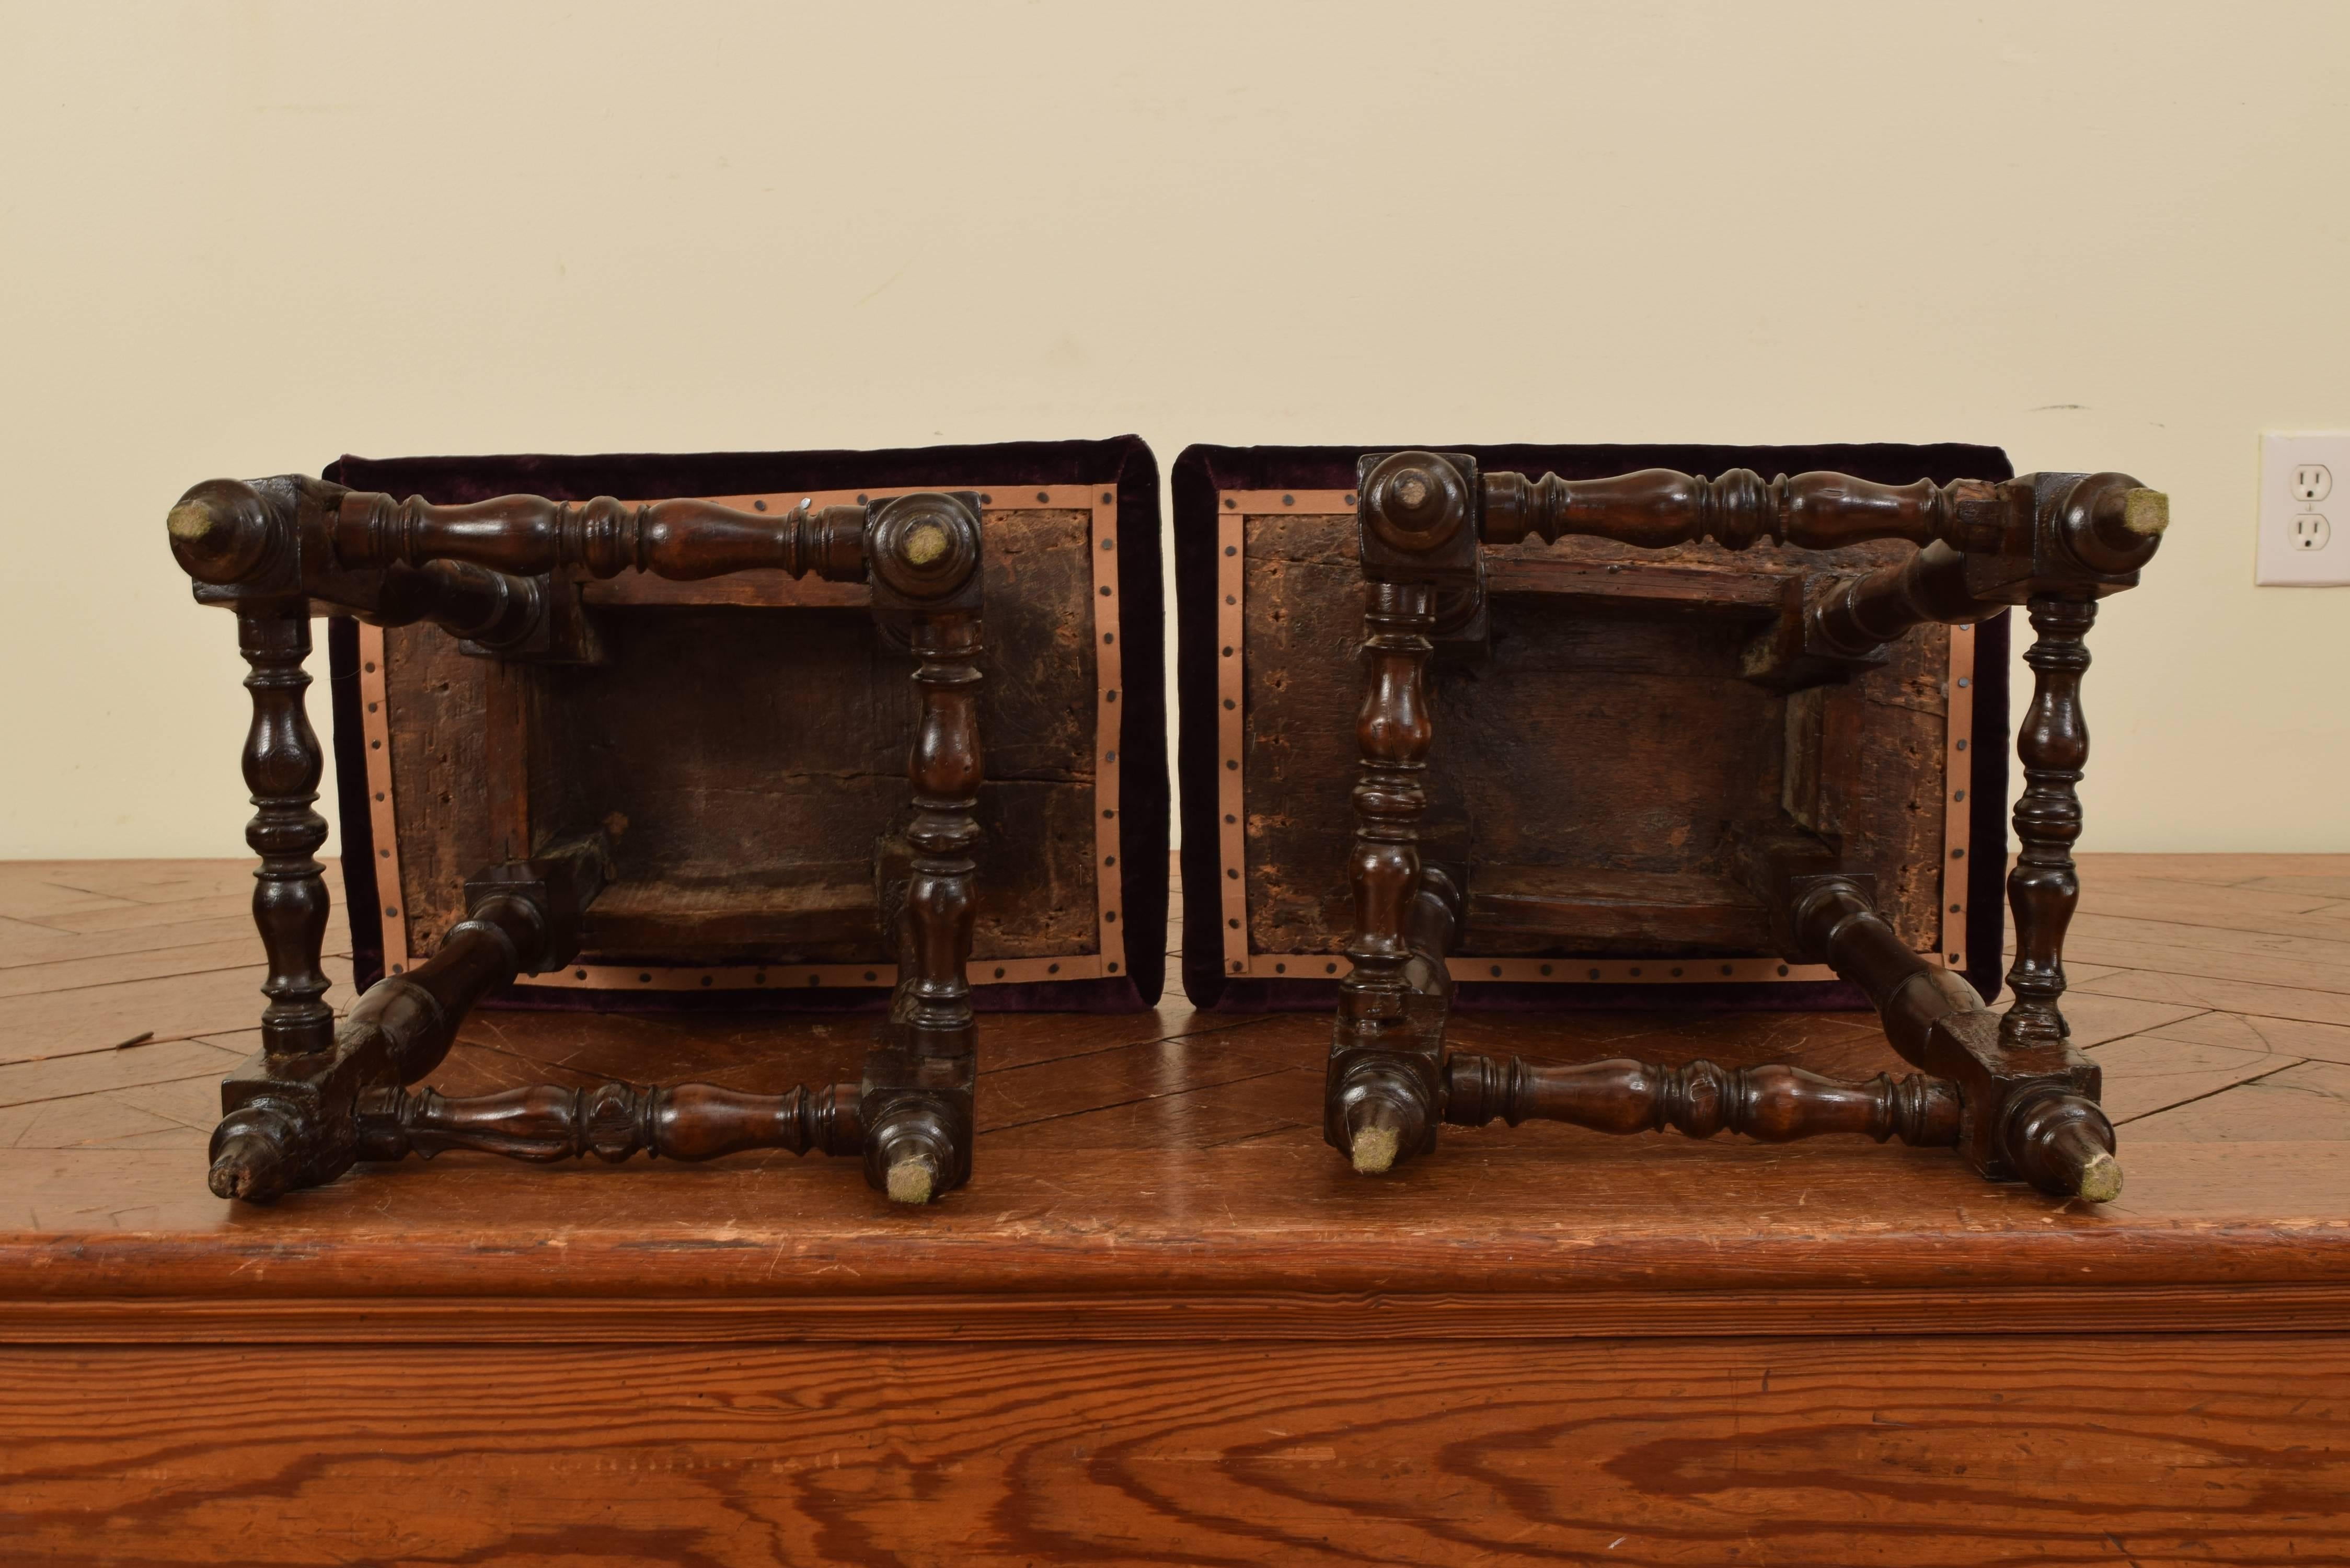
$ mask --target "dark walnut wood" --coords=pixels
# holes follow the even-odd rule
[[[494,652],[523,649],[542,630],[549,613],[547,590],[538,578],[515,576],[463,562],[432,561],[421,569],[400,566],[385,569],[374,608],[363,618],[383,627],[408,626],[423,620],[442,627],[456,637]]]
[[[1876,912],[1864,889],[1847,877],[1797,873],[1784,876],[1776,892],[1784,910],[1786,950],[1796,961],[1825,962],[1861,987],[1877,1011],[1888,1042],[1904,1059],[1953,1081],[1960,1113],[1956,1144],[1979,1173],[1993,1179],[2023,1179],[2054,1196],[2107,1201],[2118,1196],[2122,1180],[2112,1126],[2095,1102],[2101,1078],[2095,1062],[2061,1042],[2022,1047],[2002,1038],[1999,1020],[1961,976],[1934,965],[1907,947]]]
[[[865,576],[865,506],[800,507],[779,517],[743,512],[705,501],[681,498],[631,506],[605,496],[577,504],[518,494],[470,504],[435,506],[416,496],[399,502],[388,495],[352,493],[339,498],[327,537],[336,559],[348,566],[422,566],[434,561],[465,561],[505,572],[535,575],[573,566],[599,579],[631,570],[684,582],[764,568],[856,582]]]
[[[271,958],[264,1053],[224,1084],[210,1182],[219,1196],[258,1200],[334,1179],[357,1160],[464,1146],[539,1159],[588,1149],[613,1158],[638,1146],[683,1159],[768,1147],[862,1154],[869,1181],[899,1200],[926,1203],[970,1178],[976,1032],[966,972],[978,900],[982,560],[977,495],[926,493],[769,517],[700,501],[567,504],[528,495],[444,507],[289,476],[249,484],[218,480],[191,489],[167,519],[173,553],[198,585],[198,599],[238,607],[255,703],[246,765],[259,811],[250,836],[264,862],[254,909]],[[597,667],[610,652],[578,608],[577,580],[629,572],[686,581],[744,571],[864,584],[873,627],[914,655],[918,718],[906,758],[912,795],[906,866],[892,867],[886,838],[860,870],[869,924],[883,907],[894,910],[900,980],[860,1081],[754,1106],[704,1086],[581,1097],[546,1085],[484,1103],[405,1091],[436,1066],[470,1008],[518,976],[569,963],[581,952],[592,909],[614,877],[613,843],[632,826],[627,815],[550,780],[546,687],[525,675],[528,663]],[[394,628],[428,620],[491,661],[479,685],[489,744],[443,782],[479,800],[489,867],[464,883],[462,919],[435,933],[424,962],[375,984],[334,1031],[318,957],[328,909],[316,852],[326,828],[312,810],[322,759],[301,709],[312,599]],[[660,899],[637,897],[620,917],[660,925]],[[672,723],[655,744],[672,751],[680,737]]]
[[[857,1154],[864,1144],[853,1085],[812,1091],[797,1086],[781,1095],[748,1094],[702,1084],[641,1088],[607,1083],[593,1089],[537,1085],[487,1095],[450,1097],[430,1088],[379,1087],[362,1095],[358,1108],[359,1158],[384,1161],[464,1149],[539,1163],[593,1156],[615,1164],[641,1150],[651,1157],[696,1162],[760,1148]]]
[[[430,621],[486,650],[515,654],[551,652],[555,601],[542,582],[452,559],[375,566],[339,560],[333,550],[330,518],[348,491],[294,474],[254,482],[213,480],[191,488],[167,516],[167,533],[175,556],[195,584],[198,602],[236,604],[305,595],[375,624],[398,627]]]
[[[1537,1064],[1463,1054],[1449,1057],[1446,1120],[1457,1126],[1479,1127],[1499,1116],[1513,1127],[1527,1119],[1554,1120],[1615,1135],[1674,1127],[1693,1137],[1707,1138],[1725,1130],[1773,1143],[1837,1134],[1867,1136],[1881,1143],[1892,1137],[1916,1147],[1951,1147],[1960,1140],[1960,1100],[1954,1084],[1927,1076],[1879,1075],[1866,1083],[1844,1083],[1783,1064],[1730,1069],[1702,1059],[1677,1068],[1627,1058],[1576,1064]]]
[[[2133,586],[2168,524],[2167,501],[2124,474],[2038,474],[2013,481],[1886,485],[1826,472],[1764,480],[1742,469],[1711,479],[1659,469],[1587,482],[1484,472],[1466,454],[1406,451],[1360,459],[1356,554],[1372,597],[1361,719],[1353,935],[1325,1087],[1326,1136],[1367,1174],[1433,1147],[1437,1123],[1535,1116],[1617,1131],[1672,1125],[1703,1137],[1724,1127],[1773,1138],[1848,1130],[1956,1147],[1986,1179],[2022,1179],[2055,1196],[2109,1201],[2121,1190],[2112,1124],[2097,1104],[2098,1070],[2062,1038],[2062,940],[2078,890],[2071,861],[2086,739],[2077,704],[2085,632],[2098,597]],[[1473,669],[1495,661],[1489,597],[1502,587],[1567,596],[1602,614],[1609,604],[1700,605],[1747,617],[1739,669],[1784,703],[1784,746],[1774,772],[1746,753],[1753,739],[1732,724],[1679,724],[1634,790],[1659,791],[1690,752],[1726,753],[1734,771],[1772,780],[1774,809],[1734,826],[1711,875],[1642,867],[1639,841],[1605,846],[1606,872],[1563,876],[1491,851],[1502,836],[1482,825],[1476,858],[1420,878],[1430,742],[1425,670],[1436,649]],[[1928,959],[1877,909],[1875,872],[1858,870],[1825,785],[1831,734],[1823,691],[1892,660],[1889,645],[1925,627],[1970,623],[2019,602],[2031,605],[2039,684],[2020,740],[2028,785],[2014,816],[2025,849],[2011,883],[2018,931],[2014,1009],[2002,1025],[1963,979]],[[1464,917],[1471,940],[1656,941],[1669,930],[1700,946],[1745,952],[1762,937],[1789,963],[1825,964],[1871,997],[1895,1050],[1936,1078],[1844,1086],[1772,1065],[1729,1075],[1705,1063],[1674,1074],[1633,1061],[1555,1070],[1449,1054],[1449,984],[1408,982],[1408,958],[1441,975]],[[1490,571],[1479,547],[1528,538],[1590,537],[1649,550],[1708,540],[1733,551],[1769,542],[1816,552],[1894,540],[1917,547],[1865,573],[1720,590],[1651,570],[1604,590],[1555,566]],[[1447,911],[1417,950],[1406,938],[1409,898],[1433,897]],[[1501,708],[1468,728],[1505,731],[1541,717]]]
[[[1711,479],[1659,468],[1583,482],[1496,472],[1482,474],[1482,536],[1491,543],[1511,543],[1534,534],[1550,542],[1566,535],[1590,535],[1650,549],[1707,538],[1741,551],[1765,538],[1810,549],[1831,550],[1883,538],[1921,545],[1939,541],[1960,550],[1995,545],[2007,525],[2011,501],[2002,484],[1983,481],[1888,485],[1838,473],[1816,472],[1763,480],[1750,470],[1733,470]]]
[[[328,825],[313,808],[323,771],[323,753],[307,713],[306,696],[311,679],[304,665],[311,648],[307,603],[297,597],[283,601],[250,600],[238,606],[239,649],[250,670],[244,682],[252,698],[252,719],[243,756],[243,771],[255,811],[246,829],[247,842],[261,858],[251,908],[270,966],[262,988],[268,1000],[261,1019],[264,1048],[272,1054],[325,1052],[333,1042],[333,1012],[323,999],[329,983],[319,963],[330,902],[321,867],[314,857],[326,839]]]
[[[911,849],[897,934],[900,975],[884,1030],[868,1062],[861,1104],[868,1179],[896,1200],[920,1204],[970,1179],[977,1033],[967,976],[975,905],[973,847],[981,835],[974,815],[983,770],[977,700],[981,683],[977,510],[938,504],[948,498],[915,496],[885,504],[872,530],[876,611],[886,626],[903,625],[917,662],[913,675],[920,713],[907,763],[914,812],[905,836]]]
[[[291,1189],[321,1185],[340,1176],[362,1155],[359,1129],[361,1100],[372,1091],[415,1081],[439,1066],[465,1016],[483,997],[524,973],[567,961],[577,946],[579,915],[603,883],[607,851],[599,836],[564,846],[540,860],[492,867],[469,888],[471,912],[432,959],[408,973],[387,976],[361,995],[333,1038],[331,1050],[288,1060],[263,1052],[224,1081],[223,1119],[213,1135],[209,1184],[219,1197],[266,1203]]]
[[[1439,1106],[1440,1041],[1428,1029],[1442,954],[1416,954],[1409,928],[1423,874],[1417,834],[1428,804],[1421,778],[1433,733],[1424,685],[1432,648],[1434,589],[1425,585],[1371,584],[1363,649],[1370,675],[1356,729],[1363,763],[1353,794],[1356,830],[1349,875],[1357,921],[1346,950],[1353,967],[1340,988],[1329,1069],[1332,1089],[1326,1135],[1363,1169],[1384,1170],[1400,1156],[1423,1150],[1433,1137]]]
[[[2058,1003],[2065,986],[2062,960],[2064,935],[2079,898],[2079,885],[2071,851],[2084,826],[2077,789],[2087,760],[2089,739],[2080,701],[2081,681],[2091,661],[2084,639],[2096,617],[2095,600],[2034,597],[2029,607],[2035,640],[2022,656],[2035,676],[2033,695],[2016,736],[2025,784],[2012,813],[2020,850],[2007,882],[2015,929],[2016,958],[2005,979],[2016,998],[2004,1027],[2017,1042],[2054,1039],[2068,1033]]]

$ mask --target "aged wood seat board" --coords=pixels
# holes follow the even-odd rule
[[[1600,540],[1503,545],[1487,561],[1493,623],[1492,662],[1433,690],[1442,744],[1430,758],[1437,843],[1456,836],[1478,856],[1465,959],[1471,978],[1581,985],[1589,974],[1534,961],[1572,953],[1601,960],[1602,983],[1669,982],[1672,960],[1739,954],[1732,979],[1745,984],[1834,981],[1824,967],[1778,977],[1762,907],[1731,873],[1737,825],[1769,817],[1783,798],[1801,794],[1809,817],[1835,823],[1856,861],[1877,870],[1887,918],[1910,945],[1966,968],[1967,862],[1971,815],[1950,796],[1964,790],[1972,758],[1952,748],[1976,731],[1978,628],[1930,627],[1894,646],[1892,660],[1844,686],[1777,695],[1738,678],[1738,656],[1805,566],[1819,569],[1826,553],[1766,545],[1742,559],[1711,544],[1654,553]],[[1222,794],[1237,806],[1238,877],[1224,900],[1242,919],[1222,932],[1226,975],[1315,979],[1345,972],[1348,819],[1330,809],[1330,781],[1348,779],[1355,765],[1361,583],[1351,491],[1225,491],[1221,535],[1240,553],[1219,556],[1219,598],[1237,595],[1240,636],[1236,687],[1241,766]],[[1791,780],[1783,769],[1790,724],[1832,732],[1828,768]],[[1571,943],[1525,905],[1580,899],[1600,904]],[[1854,552],[1862,566],[1900,558],[1902,546],[1879,544]],[[1996,747],[2005,717],[1994,701],[1986,727]]]
[[[249,860],[0,866],[0,1558],[68,1564],[136,1562],[1254,1563],[2328,1563],[2350,1549],[2350,857],[2085,856],[2064,1007],[2130,1156],[2125,1192],[2099,1206],[1982,1182],[1944,1153],[1830,1137],[1794,1146],[1607,1137],[1560,1125],[1451,1129],[1445,1156],[1362,1179],[1320,1142],[1326,1014],[1194,1010],[1002,1015],[984,1030],[975,1179],[922,1213],[875,1203],[854,1171],[765,1150],[703,1163],[576,1161],[535,1170],[476,1153],[371,1167],[265,1208],[217,1202],[197,1181],[225,1074],[257,1037]],[[656,1081],[687,1069],[734,1091],[771,1092],[838,1060],[857,1018],[494,1011],[468,1019],[442,1074],[452,1093]],[[1867,1014],[1650,1007],[1459,1014],[1463,1049],[1574,1064],[1614,1056],[1791,1063],[1844,1077],[1899,1067]],[[336,1004],[348,1003],[348,927],[339,908],[324,940]]]
[[[594,970],[661,969],[664,989],[721,970],[729,990],[756,985],[755,970],[815,967],[835,989],[858,986],[864,971],[896,967],[883,938],[871,846],[904,815],[903,757],[913,729],[902,654],[876,637],[864,601],[775,614],[779,607],[670,601],[641,607],[591,593],[608,664],[546,668],[523,697],[537,722],[524,737],[545,759],[528,770],[527,820],[621,820],[615,881],[588,910],[581,962]],[[979,876],[991,890],[974,928],[974,958],[1017,961],[1021,979],[1103,974],[1102,913],[1119,902],[1096,839],[1116,836],[1097,804],[1098,711],[1097,654],[1116,619],[1095,631],[1096,490],[1073,485],[1087,505],[992,510],[984,518],[991,670],[980,704],[993,774],[982,786]],[[385,933],[401,961],[428,958],[439,934],[463,917],[461,867],[496,858],[491,796],[457,786],[497,702],[487,688],[507,671],[459,652],[455,637],[421,624],[359,637],[361,659],[382,659],[392,822],[405,811],[410,831],[396,837],[403,915]]]

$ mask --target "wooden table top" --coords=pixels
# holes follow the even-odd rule
[[[983,1014],[976,1178],[931,1210],[897,1210],[867,1189],[853,1161],[753,1154],[710,1164],[522,1166],[473,1155],[368,1168],[265,1210],[219,1202],[203,1179],[220,1075],[255,1046],[259,977],[246,861],[120,861],[0,865],[0,1338],[271,1340],[395,1334],[411,1339],[666,1339],[1545,1335],[2344,1327],[2350,1307],[2350,856],[2089,856],[2069,952],[2075,1037],[2102,1062],[2127,1183],[2116,1203],[2065,1204],[1974,1178],[1951,1153],[1837,1139],[1780,1147],[1663,1135],[1617,1139],[1555,1125],[1445,1130],[1440,1152],[1383,1180],[1357,1177],[1319,1140],[1319,1097],[1327,1016],[1199,1013],[1176,994],[1151,1014]],[[704,1081],[762,1091],[854,1075],[868,1019],[629,1017],[495,1012],[477,1015],[433,1084],[459,1094],[536,1082]],[[1648,1012],[1458,1015],[1461,1047],[1555,1059],[1786,1061],[1842,1075],[1900,1069],[1868,1014]],[[328,947],[348,952],[339,910]],[[331,1000],[349,1002],[345,959]]]

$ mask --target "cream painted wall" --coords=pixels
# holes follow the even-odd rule
[[[1142,431],[1167,460],[1187,441],[1974,440],[2006,444],[2020,467],[2124,468],[2172,492],[2177,524],[2144,588],[2112,604],[2095,635],[2088,846],[2105,849],[2350,849],[2350,590],[2254,589],[2251,569],[2256,439],[2262,428],[2350,428],[2350,5],[2324,4],[1164,6],[638,5],[0,5],[0,444],[6,592],[0,857],[241,854],[243,699],[228,618],[193,608],[162,545],[163,511],[196,478],[316,468],[336,454],[871,445]]]

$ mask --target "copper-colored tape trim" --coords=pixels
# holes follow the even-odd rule
[[[1219,663],[1217,726],[1219,881],[1225,972],[1245,974],[1250,958],[1246,857],[1244,712],[1245,513],[1237,508],[1235,494],[1219,496],[1217,642]]]
[[[410,960],[406,938],[406,898],[401,879],[392,784],[391,745],[386,692],[388,675],[383,628],[360,622],[358,639],[363,736],[367,742],[367,774],[371,827],[375,848],[379,907],[377,912],[386,974],[404,972]]]
[[[1219,493],[1219,511],[1245,516],[1283,513],[1303,515],[1344,514],[1351,518],[1356,510],[1356,493],[1351,490],[1307,490],[1302,491],[1247,490]]]
[[[1458,955],[1448,960],[1448,971],[1456,981],[1576,984],[1671,985],[1675,984],[1789,982],[1835,981],[1838,976],[1825,965],[1788,965],[1774,958],[1525,959]],[[1345,957],[1328,953],[1255,953],[1248,956],[1245,969],[1226,972],[1248,977],[1322,980],[1343,977],[1352,967]]]
[[[1223,972],[1229,977],[1324,980],[1345,976],[1352,966],[1335,953],[1252,951],[1249,944],[1245,822],[1244,639],[1246,520],[1253,515],[1354,515],[1357,496],[1351,490],[1243,490],[1218,492],[1218,642],[1219,888],[1223,922]],[[1447,961],[1455,980],[1560,984],[1801,983],[1836,980],[1828,965],[1785,965],[1774,958],[1628,958],[1607,960],[1530,959],[1460,954]],[[1964,967],[1965,859],[1949,854],[1968,847],[1969,807],[1952,801],[1945,823],[1942,949],[1929,957],[1948,968]],[[1974,628],[1954,627],[1950,640],[1947,794],[1964,788],[1963,750],[1971,734]]]
[[[1954,971],[1965,968],[1971,803],[1959,798],[1968,793],[1973,767],[1970,751],[1973,728],[1976,628],[1972,625],[1950,627],[1945,683],[1948,711],[1943,784],[1946,809],[1943,854],[1941,947],[1937,961]]]
[[[973,957],[967,969],[972,986],[1097,979],[1125,971],[1114,940],[1123,913],[1116,893],[1119,796],[1120,711],[1124,705],[1116,555],[1116,507],[1115,487],[1063,484],[985,488],[966,483],[697,497],[741,510],[780,514],[805,502],[818,508],[925,491],[978,490],[985,511],[1079,510],[1088,512],[1097,680],[1095,742],[1097,911],[1095,951],[999,960]],[[894,987],[898,976],[894,964],[820,964],[704,966],[630,966],[589,963],[522,980],[522,986],[559,990],[629,990],[648,992]],[[379,880],[392,889],[380,909],[387,972],[402,972],[408,964],[404,894],[400,886],[382,629],[361,623],[361,685]],[[601,597],[603,603],[742,604],[719,577],[697,584],[667,584],[636,596],[626,590]],[[628,572],[600,586],[658,581]],[[705,598],[671,590],[703,590]],[[773,603],[811,602],[779,597]]]
[[[1099,972],[1115,973],[1121,968],[1112,940],[1120,918],[1115,872],[1119,842],[1121,714],[1131,695],[1122,691],[1122,647],[1118,639],[1119,595],[1118,578],[1116,493],[1113,487],[1081,493],[1081,503],[1090,510],[1089,551],[1092,562],[1095,650],[1097,661],[1097,722],[1095,735],[1096,800],[1097,962]]]
[[[589,963],[525,978],[520,985],[561,990],[624,990],[653,992],[827,988],[893,988],[899,971],[891,964],[784,964],[714,966],[645,966]],[[1081,954],[1013,960],[972,960],[969,977],[972,986],[1099,978],[1103,962],[1097,954]]]

